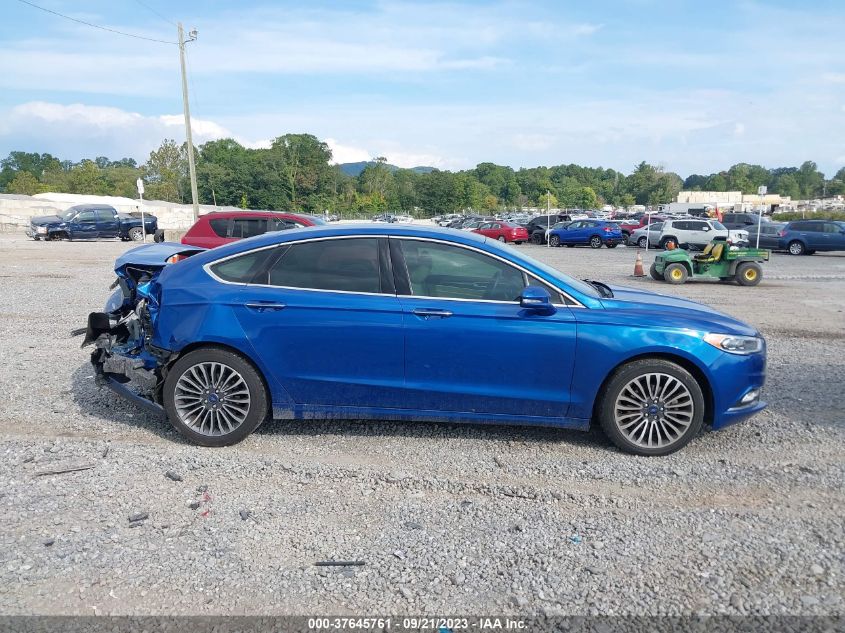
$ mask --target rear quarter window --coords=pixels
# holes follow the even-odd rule
[[[219,237],[228,237],[228,230],[230,219],[217,218],[209,220],[209,225],[214,233]]]
[[[271,248],[251,252],[216,263],[208,266],[212,273],[222,281],[233,283],[252,283],[259,272],[263,270],[268,259],[276,250]]]

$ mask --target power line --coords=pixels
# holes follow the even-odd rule
[[[94,28],[113,33],[142,40],[150,41],[159,43],[175,45],[178,42],[168,41],[147,37],[135,34],[120,31],[88,22],[62,14],[57,12],[35,4],[26,0],[18,0],[19,2],[40,10],[68,20]]]
[[[141,0],[135,0],[136,3],[144,7],[157,16],[166,22],[173,26],[177,26],[177,24],[169,19],[161,13],[151,6],[147,4]]]

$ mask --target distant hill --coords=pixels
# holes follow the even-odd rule
[[[375,163],[371,161],[359,161],[361,162],[343,163],[338,165],[342,172],[352,177],[356,177],[369,165],[374,165]],[[412,171],[419,173],[429,173],[435,169],[433,167],[425,166],[418,166],[410,169]],[[387,164],[387,167],[392,173],[402,168],[394,165]]]

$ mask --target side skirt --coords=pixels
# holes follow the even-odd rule
[[[293,408],[273,407],[273,418],[281,420],[354,420],[359,419],[374,420],[422,422],[439,422],[554,427],[588,431],[590,426],[590,419],[561,417],[517,416],[471,412],[447,412],[428,410],[394,409],[358,407],[348,407],[317,405],[297,405]]]

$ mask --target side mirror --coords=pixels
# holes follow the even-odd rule
[[[519,298],[520,303],[520,307],[544,314],[551,314],[555,312],[555,308],[552,304],[550,295],[546,289],[539,286],[527,286],[523,291]]]

